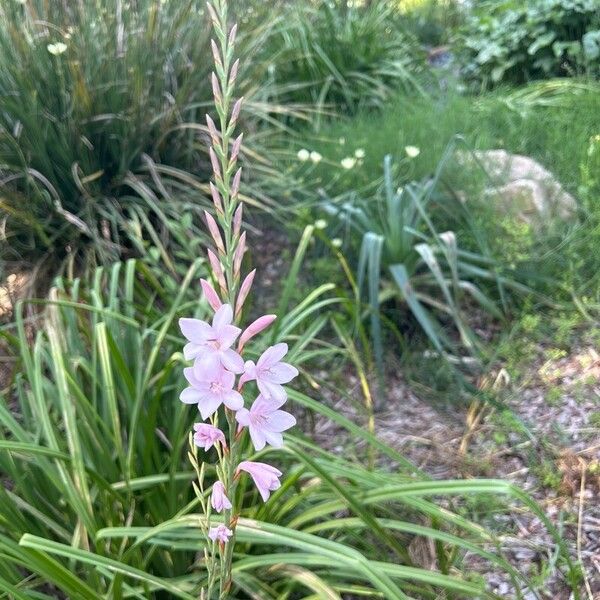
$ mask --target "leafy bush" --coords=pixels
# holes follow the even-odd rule
[[[0,590],[19,600],[56,598],[58,594],[81,600],[124,597],[193,599],[205,582],[198,508],[191,484],[196,474],[189,469],[186,452],[190,413],[176,398],[180,389],[181,340],[172,335],[172,322],[198,304],[187,291],[197,271],[193,265],[180,288],[173,282],[164,289],[141,264],[130,261],[97,273],[90,284],[59,282],[46,303],[46,320],[32,343],[21,306],[17,311],[16,335],[4,334],[20,353],[22,366],[7,397],[0,399],[0,470],[4,479],[0,494]],[[434,498],[504,494],[532,509],[547,526],[545,516],[528,497],[504,481],[430,481],[414,468],[401,455],[331,409],[301,393],[291,392],[290,399],[305,410],[321,412],[355,440],[362,440],[386,466],[368,470],[357,460],[338,457],[297,436],[288,436],[285,451],[277,450],[277,464],[286,463],[286,479],[268,504],[251,503],[239,520],[231,598],[257,597],[274,600],[308,590],[319,597],[339,598],[345,594],[379,594],[390,599],[455,593],[463,597],[487,598],[483,582],[460,576],[460,557],[467,551],[490,561],[519,587],[528,583],[501,555],[489,549],[500,545],[493,532],[481,527],[450,506],[438,507]],[[290,311],[284,305],[280,332],[289,342],[296,365],[315,353],[310,340],[316,313],[322,312],[318,292]],[[434,541],[436,571],[413,564],[406,548],[416,537]],[[559,544],[557,556],[561,564],[569,558]],[[241,486],[240,494],[255,494],[251,486]],[[294,284],[293,274],[284,286],[288,291]],[[207,480],[215,475],[207,468]]]
[[[414,40],[404,32],[392,6],[381,2],[374,2],[368,7],[342,7],[342,3],[323,2],[315,3],[295,3],[287,10],[264,49],[263,62],[268,66],[268,76],[277,89],[276,101],[282,104],[305,103],[322,108],[326,107],[352,111],[361,106],[380,106],[397,87],[413,90],[421,88],[415,75],[424,67],[423,54]]]
[[[471,20],[462,36],[462,43],[466,64],[464,71],[467,77],[488,84],[503,82],[520,83],[534,79],[585,73],[600,74],[600,14],[597,0],[531,0],[527,2],[501,1],[488,2]]]

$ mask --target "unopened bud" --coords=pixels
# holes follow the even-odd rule
[[[235,139],[232,145],[230,164],[231,164],[235,163],[238,157],[241,148],[243,137],[243,133],[242,133]]]
[[[221,173],[219,163],[216,154],[211,146],[209,149],[209,153],[213,171],[216,177],[219,178],[221,177]]]
[[[235,240],[240,232],[242,223],[243,211],[243,203],[240,203],[234,214],[233,219],[233,236]]]
[[[222,97],[220,88],[216,74],[213,71],[211,74],[211,83],[213,95],[216,103],[218,104],[222,104]]]
[[[210,181],[209,185],[213,202],[215,206],[215,208],[219,214],[223,215],[223,208],[220,195],[215,185]]]
[[[208,256],[211,267],[222,293],[226,295],[227,289],[226,281],[223,270],[220,262],[212,250],[208,249]]]
[[[231,187],[231,197],[232,199],[236,197],[239,191],[241,178],[242,169],[240,168],[234,175]]]
[[[230,74],[229,77],[229,85],[232,86],[234,85],[237,78],[239,67],[240,62],[239,59],[236,59],[231,68]]]
[[[218,295],[214,289],[209,282],[204,279],[200,280],[204,295],[207,301],[212,308],[216,311],[223,305]]]
[[[243,305],[252,286],[253,280],[257,269],[254,269],[246,276],[240,287],[240,289],[236,303],[235,314],[236,318],[240,316]]]
[[[234,127],[239,117],[244,98],[240,97],[234,104],[231,115],[229,126],[230,128]]]
[[[207,113],[205,117],[206,119],[207,125],[213,144],[219,144],[220,136],[213,119]]]
[[[272,324],[277,319],[276,315],[267,315],[260,317],[250,324],[241,334],[238,346],[238,352],[241,352],[244,346],[249,340]]]
[[[225,255],[225,249],[218,225],[212,215],[205,210],[204,213],[208,228],[218,250],[221,254]]]
[[[241,265],[246,248],[246,232],[244,231],[241,235],[239,242],[234,253],[233,260],[233,268],[234,278],[239,277]]]
[[[228,45],[233,46],[235,42],[237,31],[237,24],[234,24],[231,29],[229,34]]]

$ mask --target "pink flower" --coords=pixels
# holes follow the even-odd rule
[[[248,381],[255,380],[262,395],[267,399],[271,399],[283,402],[286,398],[286,393],[282,385],[289,382],[298,375],[297,369],[289,364],[279,361],[288,352],[288,345],[284,343],[280,343],[268,348],[257,361],[256,365],[251,361],[245,362],[245,371],[239,382],[240,386]]]
[[[199,447],[203,447],[205,451],[207,451],[218,442],[225,446],[226,442],[225,437],[222,431],[216,427],[212,425],[204,423],[196,423],[194,426],[194,443]]]
[[[231,509],[232,505],[226,494],[225,487],[221,481],[217,480],[213,485],[211,496],[211,507],[219,513],[226,509]]]
[[[194,368],[184,368],[184,375],[190,384],[180,395],[180,400],[187,404],[197,404],[203,419],[207,419],[223,404],[232,410],[236,411],[243,407],[243,399],[240,393],[233,389],[235,378],[234,374],[226,370],[219,364],[206,367],[197,361]]]
[[[283,439],[282,432],[290,428],[296,424],[296,419],[290,414],[282,410],[278,410],[284,401],[268,400],[263,396],[259,395],[254,402],[249,410],[242,407],[236,414],[236,419],[240,425],[248,427],[249,431],[255,450],[259,451],[263,449],[267,443],[274,447],[282,447],[283,443]]]
[[[220,364],[233,373],[242,373],[244,369],[242,357],[230,348],[241,332],[239,328],[232,325],[233,313],[230,305],[224,304],[216,312],[212,321],[212,325],[198,319],[183,318],[178,321],[183,334],[189,342],[184,348],[184,355],[187,360],[197,359],[208,368]]]
[[[238,471],[244,471],[250,474],[264,502],[266,502],[270,496],[270,492],[280,488],[281,484],[278,478],[283,474],[279,470],[267,464],[258,462],[244,461],[238,465]]]
[[[227,543],[229,539],[233,534],[233,531],[228,528],[225,525],[221,524],[215,527],[211,527],[208,533],[208,537],[214,542],[218,541],[223,543]]]

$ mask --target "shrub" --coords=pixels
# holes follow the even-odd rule
[[[533,0],[526,2],[487,2],[485,7],[474,15],[461,38],[466,64],[464,71],[466,77],[487,84],[496,84],[500,82],[522,83],[534,79],[585,73],[599,74],[600,70],[600,19],[597,0]]]

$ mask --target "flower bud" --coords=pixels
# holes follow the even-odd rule
[[[204,279],[199,280],[205,297],[211,308],[216,311],[222,306],[222,302],[214,289],[209,282]]]
[[[243,203],[240,203],[234,214],[233,219],[233,236],[235,240],[238,236],[241,230],[243,211]]]
[[[232,145],[231,156],[230,161],[230,165],[232,165],[237,159],[240,151],[243,138],[243,134],[242,132],[235,140]]]
[[[252,286],[253,280],[256,272],[256,268],[248,274],[244,280],[241,285],[236,304],[235,313],[236,319],[240,315],[243,305],[250,290]]]
[[[240,337],[238,345],[238,352],[241,352],[246,342],[272,324],[277,319],[276,315],[265,315],[258,318],[244,330]]]
[[[242,169],[240,168],[234,175],[231,187],[231,197],[232,199],[236,197],[239,191],[240,186]]]
[[[220,254],[225,254],[225,249],[222,238],[220,233],[219,228],[214,218],[206,211],[204,211],[204,215],[207,223],[208,228],[218,250]]]
[[[207,125],[211,139],[213,144],[218,144],[220,140],[220,135],[218,131],[213,120],[207,113],[205,117],[206,119]]]
[[[213,202],[218,213],[223,215],[223,209],[221,200],[220,195],[215,185],[211,181],[209,184]]]
[[[221,178],[221,175],[219,163],[216,154],[211,146],[209,149],[209,154],[212,167],[214,173],[217,178]]]
[[[235,250],[233,258],[233,269],[234,279],[239,277],[241,265],[246,248],[246,232],[244,231],[241,235],[239,242]]]
[[[207,251],[210,264],[216,279],[223,294],[227,294],[227,287],[225,278],[223,270],[220,262],[212,250],[208,249]]]
[[[213,71],[211,74],[211,83],[213,95],[216,103],[218,104],[222,104],[222,97],[220,88],[216,74]]]
[[[232,109],[229,127],[233,128],[237,121],[240,113],[244,98],[240,97],[234,104]]]

